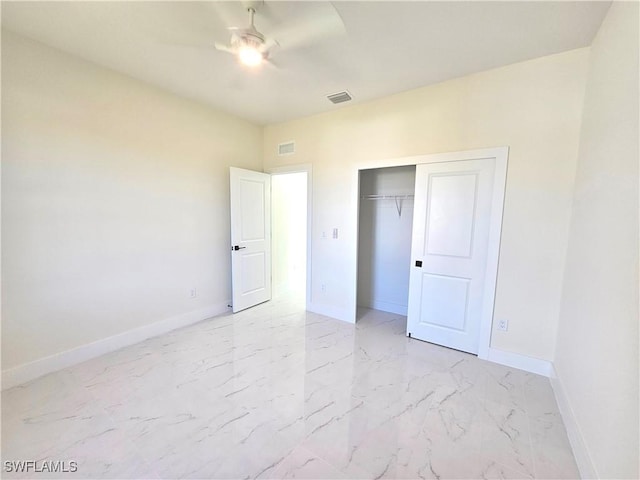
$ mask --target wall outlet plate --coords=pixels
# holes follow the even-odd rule
[[[508,320],[504,319],[503,319],[499,321],[498,326],[499,330],[506,331],[508,331]]]

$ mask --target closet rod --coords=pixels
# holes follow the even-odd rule
[[[414,199],[414,194],[396,195],[378,195],[372,194],[370,195],[362,195],[361,198],[363,199],[376,200],[380,200],[389,199],[394,200],[397,210],[400,219],[402,212],[402,201],[405,199]]]
[[[401,199],[409,199],[414,198],[414,194],[400,195],[375,195],[371,194],[373,195],[362,195],[360,199],[378,200],[385,199],[394,199],[392,200]]]

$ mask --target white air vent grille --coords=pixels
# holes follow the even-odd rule
[[[346,102],[352,100],[352,97],[348,91],[344,91],[336,93],[332,94],[326,96],[332,103],[336,104]]]
[[[278,145],[278,155],[290,155],[295,153],[295,143],[296,142],[292,141],[290,142],[282,143]]]

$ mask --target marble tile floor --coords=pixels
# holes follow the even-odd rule
[[[299,302],[282,300],[269,302],[238,314],[213,318],[46,376],[2,393],[2,478],[325,478],[329,479],[574,478],[579,476],[549,381],[543,377],[480,360],[473,356],[405,337],[405,317],[364,309],[356,326],[304,311]],[[76,473],[7,473],[5,462],[22,460],[78,462]]]

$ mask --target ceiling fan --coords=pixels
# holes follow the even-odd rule
[[[268,60],[272,49],[279,45],[277,41],[271,38],[267,39],[264,35],[255,28],[254,21],[254,17],[256,12],[255,7],[251,6],[246,9],[249,15],[249,26],[245,28],[231,27],[228,29],[232,31],[230,45],[221,44],[216,42],[214,47],[218,50],[230,53],[236,56],[242,64],[252,67],[258,66],[264,61]]]
[[[266,62],[271,63],[271,57],[276,49],[284,49],[289,50],[300,46],[316,43],[330,37],[345,35],[346,31],[341,18],[334,6],[329,2],[300,2],[299,6],[295,2],[271,4],[266,8],[263,0],[242,1],[249,18],[249,24],[246,28],[234,27],[229,27],[231,34],[229,44],[214,43],[217,50],[233,54],[243,64],[250,67],[256,67]],[[257,12],[267,25],[267,30],[271,30],[270,35],[265,35],[255,27],[254,20]],[[280,20],[286,19],[286,22],[273,22],[273,16],[280,12]]]

